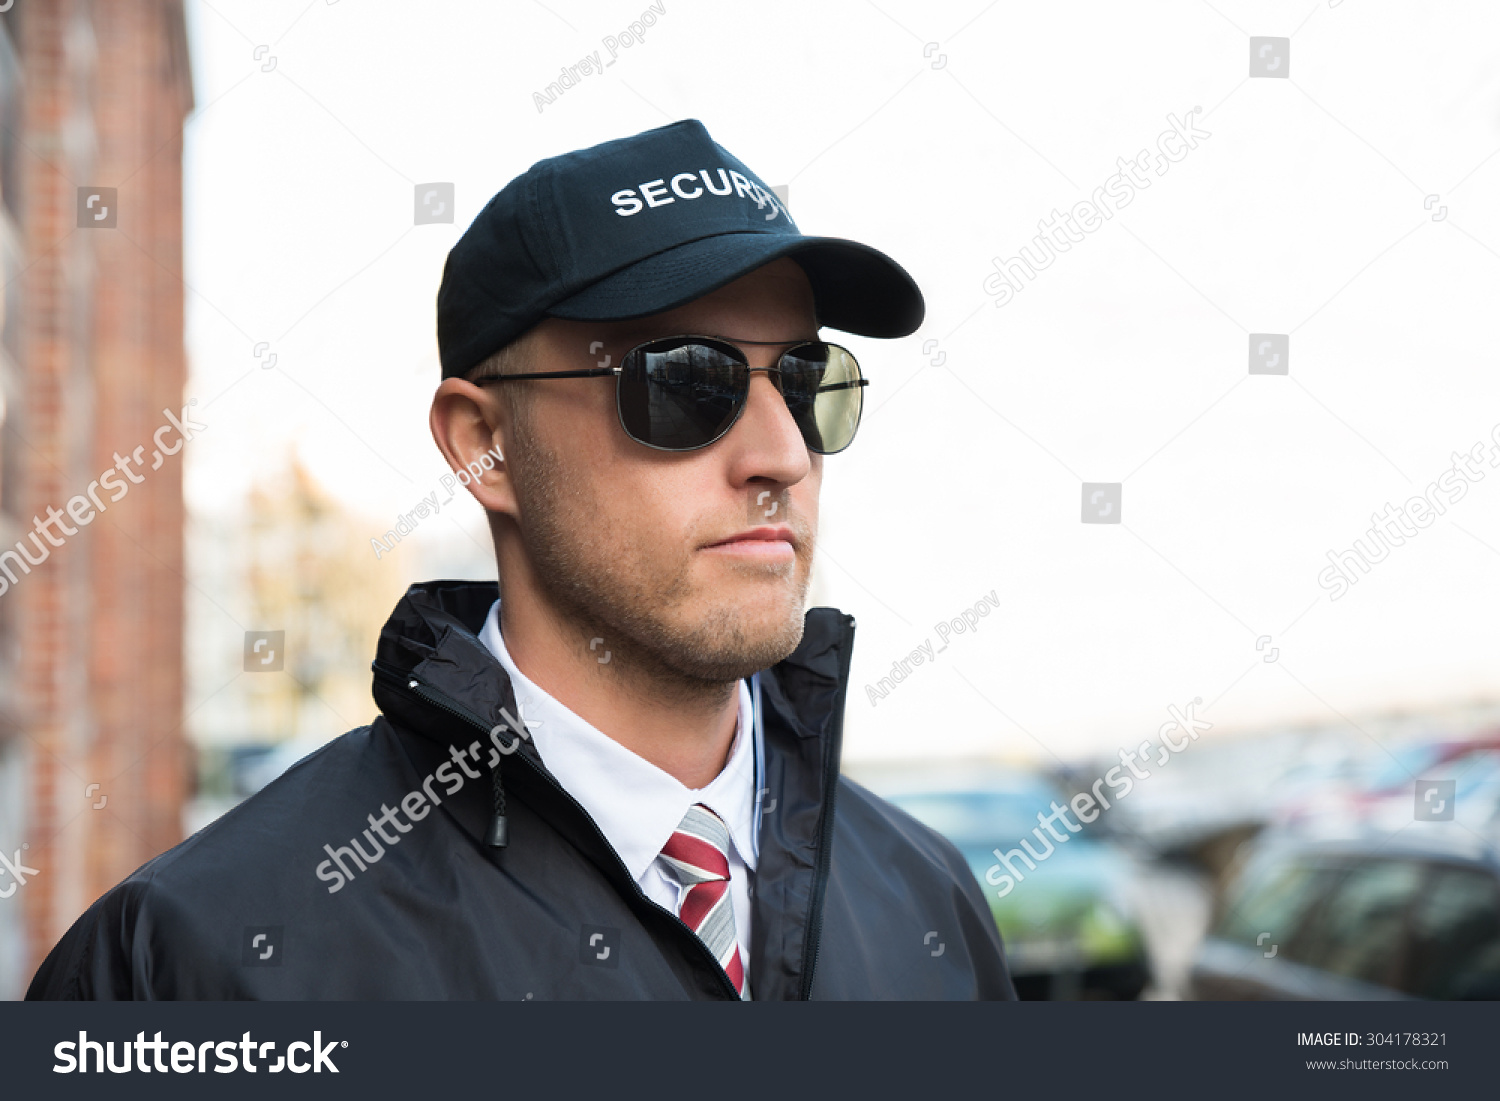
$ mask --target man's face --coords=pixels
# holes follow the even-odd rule
[[[799,643],[815,538],[822,457],[809,452],[780,394],[766,373],[754,373],[746,406],[727,435],[707,447],[688,452],[658,452],[628,438],[617,420],[614,377],[530,382],[524,413],[513,426],[506,457],[518,505],[517,527],[537,594],[568,622],[641,663],[677,677],[716,682],[738,679],[781,660]],[[688,334],[716,336],[738,345],[752,367],[773,366],[786,346],[818,337],[810,285],[798,264],[783,258],[676,310],[633,321],[601,323],[549,319],[537,327],[526,371],[571,370],[618,362],[629,349],[652,338]]]

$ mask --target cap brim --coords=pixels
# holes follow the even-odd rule
[[[711,292],[778,258],[791,257],[805,270],[814,293],[819,324],[865,337],[902,338],[916,331],[924,320],[925,304],[918,286],[900,265],[876,249],[845,239],[757,233],[727,233],[695,240],[654,255],[618,271],[548,309],[549,316],[582,321],[628,320],[674,309]]]

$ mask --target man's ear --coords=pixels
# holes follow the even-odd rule
[[[448,464],[484,509],[516,516],[518,512],[513,485],[504,459],[510,434],[509,406],[492,391],[462,379],[450,378],[442,381],[435,394],[428,419],[433,437]]]

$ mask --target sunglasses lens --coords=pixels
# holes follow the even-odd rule
[[[789,351],[781,359],[781,379],[783,395],[809,449],[818,454],[833,454],[848,448],[857,430],[862,413],[863,385],[859,366],[851,353],[837,345],[818,342],[803,345]]]
[[[617,396],[621,424],[632,438],[651,447],[667,450],[689,450],[704,446],[721,436],[733,422],[746,395],[745,366],[719,347],[705,343],[701,338],[675,337],[649,343],[630,351],[623,362]]]

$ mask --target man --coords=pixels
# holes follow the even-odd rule
[[[537,163],[493,198],[450,253],[437,302],[443,376],[429,415],[435,442],[489,515],[500,583],[436,582],[412,586],[383,629],[374,664],[377,722],[336,739],[231,813],[141,869],[95,904],[44,961],[29,998],[961,999],[1014,997],[998,935],[976,881],[949,842],[837,774],[854,620],[828,608],[802,613],[813,553],[823,458],[848,446],[858,425],[864,382],[852,354],[818,338],[821,324],[881,338],[908,335],[920,325],[924,303],[909,276],[885,255],[851,242],[802,236],[773,192],[691,120]]]

